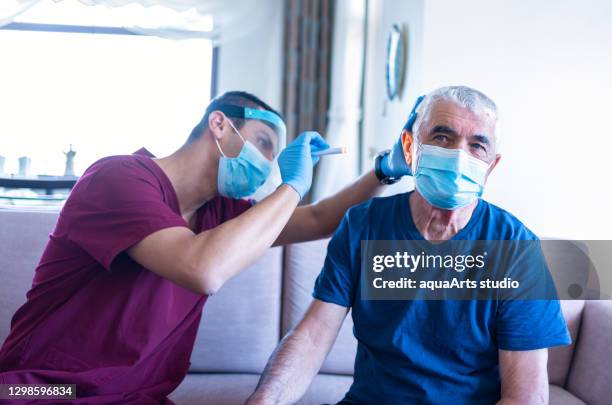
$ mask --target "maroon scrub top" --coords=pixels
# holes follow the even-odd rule
[[[136,263],[124,251],[147,236],[164,228],[189,226],[181,216],[177,196],[169,179],[144,148],[133,155],[107,157],[93,164],[78,181],[63,208],[36,270],[27,301],[14,315],[9,336],[0,350],[0,383],[39,384],[76,384],[78,403],[120,403],[129,404],[172,403],[166,397],[178,386],[188,371],[192,351],[206,297],[192,292],[159,276]],[[249,201],[215,197],[200,208],[197,214],[196,228],[198,232],[212,228],[242,213],[252,205]]]

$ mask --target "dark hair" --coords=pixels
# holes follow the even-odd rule
[[[199,138],[208,126],[208,122],[210,113],[217,110],[216,106],[220,104],[226,104],[235,105],[240,107],[257,108],[269,111],[277,115],[282,118],[282,115],[275,110],[266,103],[254,95],[243,91],[228,91],[213,99],[208,106],[203,117],[200,121],[193,129],[187,141],[188,144],[193,142]],[[236,127],[237,129],[241,129],[245,122],[244,119],[232,117],[232,122]]]

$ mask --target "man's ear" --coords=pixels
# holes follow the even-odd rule
[[[226,118],[224,114],[220,111],[214,111],[209,114],[208,125],[214,137],[218,140],[222,139],[224,130],[226,123]]]
[[[501,159],[502,155],[500,154],[496,154],[496,156],[494,160],[491,164],[486,175],[487,180],[488,178],[488,177],[497,165]]]
[[[412,152],[413,136],[411,132],[406,129],[404,129],[401,134],[401,141],[405,159],[408,165],[411,166],[412,164]]]

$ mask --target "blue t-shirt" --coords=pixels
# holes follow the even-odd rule
[[[358,342],[353,384],[345,397],[346,401],[358,404],[493,404],[500,399],[501,389],[499,373],[498,350],[529,350],[569,344],[571,340],[558,300],[507,301],[485,300],[428,301],[424,300],[402,301],[362,300],[360,289],[360,240],[424,240],[413,221],[409,206],[410,192],[389,197],[372,199],[349,210],[329,244],[324,266],[316,281],[313,295],[316,299],[346,307],[351,307],[355,336]],[[478,204],[466,226],[455,235],[454,240],[537,240],[536,236],[511,214],[483,200],[479,200]]]

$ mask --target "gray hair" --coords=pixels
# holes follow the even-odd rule
[[[439,88],[427,94],[417,109],[417,117],[413,128],[413,132],[418,138],[420,126],[427,118],[432,106],[437,102],[442,101],[447,101],[455,103],[467,109],[481,117],[494,120],[495,124],[495,131],[494,136],[497,144],[499,141],[499,124],[497,108],[495,102],[483,93],[475,89],[465,86],[449,86]]]

